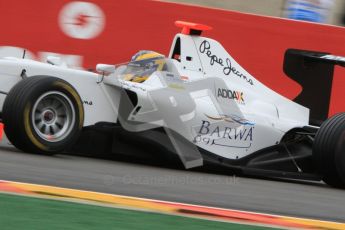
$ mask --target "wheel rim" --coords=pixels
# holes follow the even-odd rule
[[[32,112],[32,121],[33,127],[38,136],[44,140],[50,142],[57,142],[62,140],[68,136],[71,132],[75,123],[75,119],[76,115],[74,107],[72,101],[64,94],[60,92],[56,91],[51,91],[44,94],[38,98],[33,107]]]

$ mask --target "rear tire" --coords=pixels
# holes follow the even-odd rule
[[[80,97],[74,88],[67,82],[59,78],[44,76],[37,76],[24,79],[15,85],[10,91],[3,105],[3,122],[5,125],[5,132],[10,142],[19,149],[26,152],[37,153],[52,154],[66,150],[75,143],[82,129],[84,120],[84,112]]]
[[[322,177],[324,182],[333,187],[341,188],[345,188],[345,113],[340,113],[330,118],[323,123],[317,133],[315,137],[313,149],[313,159],[316,166],[317,171]]]

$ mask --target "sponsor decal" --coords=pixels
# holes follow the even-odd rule
[[[199,143],[204,144],[210,146],[220,146],[232,148],[239,148],[246,149],[251,148],[254,137],[254,126],[250,125],[248,126],[244,125],[237,127],[230,127],[211,124],[211,121],[202,120],[202,123],[198,131],[197,135],[194,139],[194,143]]]
[[[220,87],[217,91],[217,97],[221,97],[227,99],[235,100],[237,102],[241,104],[245,104],[244,96],[243,92],[239,91],[235,91],[227,89],[220,89]]]
[[[92,106],[93,104],[93,102],[88,100],[83,100],[83,104],[86,105]]]
[[[248,120],[235,115],[221,115],[217,117],[207,115],[206,113],[205,116],[211,120],[219,121],[223,121],[231,123],[236,123],[242,125],[253,126],[256,124]]]
[[[103,12],[100,7],[93,3],[87,2],[75,1],[67,4],[63,7],[60,13],[59,18],[59,25],[61,29],[67,36],[78,39],[92,39],[98,36],[103,30],[105,26],[105,16]]]
[[[253,80],[238,70],[236,68],[232,63],[230,58],[225,59],[225,60],[219,57],[211,51],[211,44],[206,40],[205,40],[200,44],[199,51],[199,52],[206,55],[210,60],[210,65],[212,66],[215,64],[217,64],[223,68],[223,71],[224,75],[228,76],[228,75],[232,74],[244,80],[251,85],[255,85],[254,84]]]

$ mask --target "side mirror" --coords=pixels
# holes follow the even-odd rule
[[[105,75],[109,75],[115,72],[116,67],[114,66],[116,65],[102,64],[97,64],[96,67],[96,71]]]

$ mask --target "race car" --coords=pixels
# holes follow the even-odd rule
[[[0,60],[0,99],[1,117],[5,127],[5,133],[12,144],[22,151],[43,154],[51,154],[68,151],[78,143],[87,146],[88,143],[78,141],[85,131],[94,128],[100,127],[110,130],[109,135],[117,136],[109,143],[111,150],[128,152],[133,151],[140,152],[145,148],[158,148],[163,151],[177,155],[186,168],[201,167],[206,161],[239,170],[244,174],[275,177],[283,177],[325,181],[330,186],[345,188],[345,114],[341,113],[327,119],[329,101],[316,103],[310,99],[313,87],[308,86],[311,72],[315,79],[323,74],[332,78],[334,65],[345,63],[342,58],[322,53],[297,50],[288,50],[285,55],[284,70],[287,75],[299,82],[306,89],[293,101],[288,99],[262,84],[242,67],[234,59],[217,41],[202,36],[202,32],[213,28],[201,24],[177,21],[176,25],[183,30],[175,36],[168,58],[154,51],[139,51],[128,63],[119,65],[99,64],[96,67],[97,72],[68,68],[58,57],[48,57],[47,63],[9,57]],[[328,82],[319,81],[319,87],[327,87]]]

